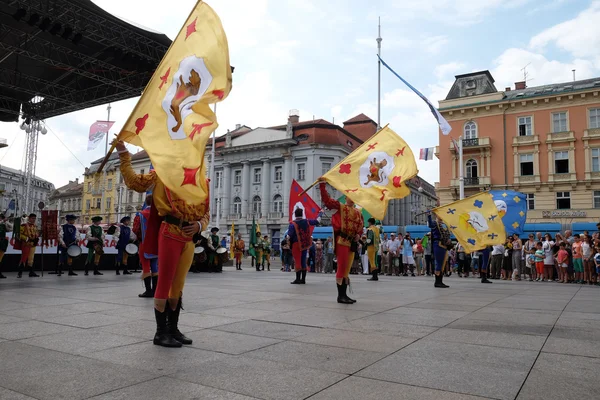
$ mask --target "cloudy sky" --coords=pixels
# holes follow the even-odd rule
[[[219,135],[235,127],[236,123],[257,127],[285,123],[290,109],[299,109],[301,120],[322,118],[340,123],[362,112],[376,120],[377,84],[377,66],[376,55],[377,19],[381,15],[382,31],[382,56],[387,63],[434,102],[444,98],[452,84],[454,75],[488,69],[492,72],[499,90],[522,79],[522,68],[528,64],[529,87],[572,80],[572,69],[577,69],[577,80],[600,76],[600,0],[326,0],[207,0],[220,16],[228,36],[232,65],[236,66],[232,93],[218,108]],[[82,175],[84,166],[104,155],[103,146],[92,152],[86,152],[88,126],[96,120],[106,118],[106,105],[47,120],[50,133],[40,138],[37,166],[37,175],[59,186]],[[423,147],[434,147],[438,141],[437,127],[425,104],[387,71],[382,69],[382,124],[387,123],[407,141],[416,153]],[[170,0],[166,2],[135,0],[93,0],[100,6],[114,14],[174,38],[196,0]],[[20,169],[23,156],[24,136],[15,124],[0,123],[0,137],[7,138],[10,148],[0,150],[0,164]],[[113,104],[111,119],[117,121],[112,131],[117,132],[137,101],[133,99]],[[421,175],[432,183],[438,180],[438,161],[418,162]]]

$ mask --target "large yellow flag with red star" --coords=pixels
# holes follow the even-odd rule
[[[403,198],[409,195],[410,191],[405,182],[417,175],[418,171],[414,155],[407,143],[396,133],[386,126],[370,138],[333,168],[322,176],[324,180],[365,209],[374,217],[381,220],[386,216],[389,200]]]
[[[232,77],[227,39],[220,20],[212,8],[202,1],[198,1],[176,38],[162,60],[118,137],[122,140],[143,148],[147,151],[156,172],[166,187],[190,204],[199,204],[207,199],[208,188],[205,176],[204,154],[208,138],[217,127],[216,117],[209,105],[225,99],[232,88]]]

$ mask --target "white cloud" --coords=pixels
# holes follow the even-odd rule
[[[383,54],[381,58],[385,57],[385,54],[391,51],[404,50],[417,50],[424,51],[430,54],[436,54],[440,52],[449,41],[446,35],[437,35],[433,36],[424,36],[413,38],[404,37],[388,38],[383,38],[382,45]],[[356,38],[356,44],[359,45],[359,50],[364,53],[371,51],[376,51],[377,45],[375,37],[371,38]]]
[[[575,57],[598,57],[600,50],[600,17],[600,1],[594,1],[589,8],[583,11],[575,18],[556,25],[543,31],[531,39],[529,44],[531,49],[540,51],[549,45],[553,44],[562,50],[569,52]]]
[[[439,65],[435,68],[434,72],[435,76],[439,79],[447,78],[448,76],[453,75],[459,72],[463,72],[466,66],[464,63],[454,61],[444,64]]]
[[[427,52],[431,54],[436,54],[440,52],[449,41],[447,37],[443,35],[439,35],[435,36],[426,38],[421,42],[420,47]]]

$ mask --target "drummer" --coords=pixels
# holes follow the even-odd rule
[[[262,260],[262,241],[261,236],[262,238],[260,231],[256,231],[256,242],[254,245],[255,253],[255,257],[253,257],[252,262],[253,260],[253,265],[254,267],[254,262],[256,262],[256,271],[261,271],[260,265]]]
[[[210,238],[208,241],[208,246],[210,250],[208,256],[209,269],[214,272],[216,271],[220,271],[222,267],[217,253],[218,248],[220,248],[220,242],[218,234],[220,228],[216,227],[212,227],[210,232],[211,232]]]
[[[77,216],[69,214],[65,218],[67,223],[59,226],[58,231],[59,248],[60,252],[59,263],[57,275],[61,276],[66,261],[68,268],[68,276],[77,276],[72,267],[73,258],[68,253],[69,246],[76,245],[78,247],[78,231],[74,224],[77,218]]]
[[[263,250],[262,255],[262,270],[264,270],[265,262],[266,260],[267,266],[267,270],[270,271],[270,252],[271,254],[270,246],[270,242],[268,236],[269,235],[264,235],[264,237],[262,243]]]
[[[235,242],[234,247],[235,262],[236,264],[236,270],[242,270],[241,266],[242,264],[242,259],[245,248],[245,243],[243,239],[242,241],[242,234],[238,232],[238,238]]]
[[[201,272],[201,266],[206,264],[208,250],[209,250],[210,233],[208,231],[204,231],[194,235],[194,241],[197,247],[204,249],[199,253],[195,253],[193,264],[191,270],[192,273],[197,273]]]
[[[124,216],[120,221],[121,225],[116,228],[113,238],[117,240],[116,248],[118,252],[116,259],[116,275],[120,275],[120,266],[123,265],[123,275],[128,275],[132,273],[127,270],[127,263],[129,255],[126,250],[126,246],[131,242],[132,242],[138,239],[129,226],[131,222],[131,216]]]
[[[93,275],[104,275],[98,269],[101,256],[104,252],[103,250],[105,237],[102,227],[99,226],[102,220],[102,216],[94,216],[92,219],[93,224],[89,226],[86,236],[87,241],[88,255],[86,261],[84,275],[88,276],[88,270],[89,266],[93,261],[94,267]]]

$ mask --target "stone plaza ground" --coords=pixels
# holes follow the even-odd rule
[[[113,271],[100,276],[55,277],[16,279],[14,273],[0,283],[0,400],[51,399],[157,399],[180,400],[203,399],[342,399],[353,400],[376,399],[600,399],[600,288],[568,284],[495,281],[492,285],[480,284],[478,279],[452,277],[446,280],[450,289],[434,289],[432,278],[382,277],[379,282],[367,282],[364,276],[353,277],[355,305],[340,305],[335,302],[336,290],[333,275],[309,274],[306,285],[289,285],[292,274],[276,271],[258,273],[248,267],[240,272],[228,267],[223,274],[190,274],[186,286],[180,329],[195,341],[191,347],[167,349],[150,344],[155,329],[151,300],[136,297],[143,290],[138,276],[115,276]]]

